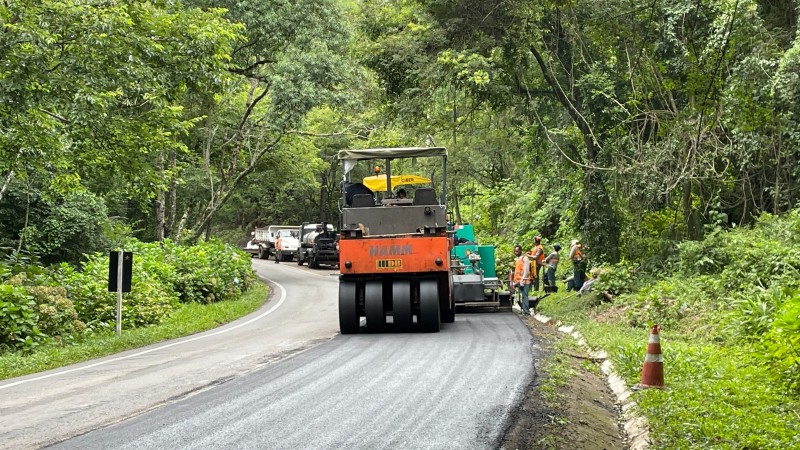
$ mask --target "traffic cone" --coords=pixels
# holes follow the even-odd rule
[[[649,336],[647,351],[642,370],[640,387],[645,388],[664,388],[663,360],[661,353],[661,348],[659,338],[659,326],[655,323]]]

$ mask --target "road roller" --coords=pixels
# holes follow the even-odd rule
[[[453,243],[453,234],[449,233],[446,206],[446,173],[447,151],[442,147],[388,148],[341,150],[337,156],[343,166],[340,229],[339,323],[342,335],[362,332],[439,332],[442,323],[452,323],[455,319],[450,253]],[[432,173],[427,177],[419,173],[428,170]],[[440,170],[441,177],[435,180],[436,170]]]

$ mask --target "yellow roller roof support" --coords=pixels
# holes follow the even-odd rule
[[[391,177],[391,186],[393,187],[401,185],[416,184],[428,184],[432,182],[429,178],[413,175],[395,175]],[[363,184],[371,190],[374,191],[387,191],[387,178],[385,174],[370,176],[363,178]]]

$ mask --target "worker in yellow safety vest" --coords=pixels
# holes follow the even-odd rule
[[[520,294],[520,305],[523,315],[531,315],[529,304],[528,292],[529,292],[531,280],[530,267],[530,260],[527,255],[523,253],[521,245],[517,244],[514,248],[515,261],[514,284]]]

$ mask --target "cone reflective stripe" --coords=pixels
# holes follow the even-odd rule
[[[664,386],[663,365],[659,336],[659,327],[657,324],[653,326],[648,342],[647,351],[642,370],[640,386],[644,387],[653,387],[660,388]]]

